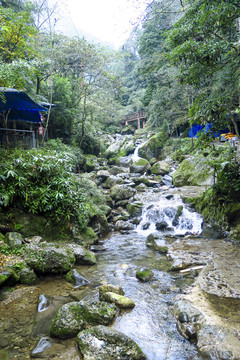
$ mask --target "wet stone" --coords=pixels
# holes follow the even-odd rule
[[[143,282],[147,282],[151,280],[152,280],[152,279],[154,275],[154,274],[151,270],[147,269],[141,269],[136,272],[136,275],[137,279]]]
[[[103,360],[121,360],[125,359],[132,360],[142,360],[146,359],[146,357],[138,345],[129,337],[113,329],[102,326],[95,326],[90,329],[82,331],[78,334],[77,339],[79,346],[80,350],[84,357],[84,360],[93,360],[93,353],[94,355],[94,359]]]

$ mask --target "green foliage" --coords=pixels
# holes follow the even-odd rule
[[[102,149],[102,145],[98,137],[95,135],[86,134],[84,137],[81,148],[84,153],[87,154],[95,155],[98,156]]]
[[[215,190],[216,192],[219,196],[223,196],[227,200],[240,200],[240,173],[239,164],[235,162],[232,162],[228,161],[223,164],[223,168],[222,170],[218,172],[217,178],[217,182],[215,186]]]
[[[2,158],[0,172],[1,183],[0,186],[0,207],[21,206],[31,213],[40,214],[45,214],[55,221],[63,220],[68,221],[72,219],[76,220],[79,224],[81,228],[85,227],[91,217],[92,205],[88,198],[90,190],[86,191],[87,187],[83,180],[79,179],[72,171],[76,167],[77,157],[72,153],[58,152],[50,151],[45,149],[41,150],[32,149],[28,151],[16,150],[12,152],[6,151],[2,151]]]
[[[0,58],[5,62],[9,63],[15,59],[25,59],[30,57],[35,53],[35,49],[33,45],[35,40],[36,30],[32,24],[31,19],[31,15],[30,10],[27,9],[23,11],[16,12],[10,8],[6,8],[0,7],[0,20],[1,24],[0,37],[0,47],[1,53]]]

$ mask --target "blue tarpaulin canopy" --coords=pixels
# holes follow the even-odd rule
[[[192,125],[189,130],[189,137],[198,137],[203,130],[206,133],[211,132],[212,124],[207,123],[205,126],[203,126],[199,124]],[[224,133],[230,131],[227,129],[223,130],[221,130],[216,133],[214,133],[214,137],[219,137],[221,133]]]
[[[8,111],[8,120],[21,120],[30,122],[34,122],[41,123],[41,116],[39,112],[43,111],[47,111],[47,108],[42,106],[38,104],[34,101],[23,91],[18,91],[14,89],[0,88],[0,113],[5,116]]]

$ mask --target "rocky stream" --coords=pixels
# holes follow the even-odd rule
[[[95,171],[98,182],[108,193],[110,190],[116,205],[112,211],[113,217],[113,228],[109,235],[100,239],[91,247],[91,253],[97,260],[91,260],[75,263],[72,275],[74,283],[69,282],[64,275],[47,275],[40,277],[39,284],[31,286],[17,285],[9,295],[0,302],[0,360],[22,359],[34,359],[103,360],[145,359],[152,360],[199,360],[204,359],[240,360],[240,249],[210,225],[205,223],[201,215],[185,202],[185,198],[197,196],[206,186],[191,186],[175,187],[172,183],[172,176],[175,170],[175,163],[169,157],[158,164],[161,181],[154,175],[147,175],[147,163],[139,163],[138,150],[140,144],[132,155],[121,158],[119,167],[113,166],[107,170]],[[88,311],[87,324],[79,315],[79,306]],[[35,251],[40,245],[33,241],[28,247]],[[100,320],[92,320],[94,311],[102,316]],[[78,317],[73,319],[74,311],[78,312]],[[73,247],[71,249],[76,253],[81,250]]]

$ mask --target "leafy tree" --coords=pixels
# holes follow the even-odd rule
[[[193,102],[193,106],[190,113],[192,121],[196,121],[213,122],[219,128],[222,124],[224,116],[237,109],[239,105],[239,69],[240,65],[239,48],[239,28],[240,8],[237,1],[215,0],[211,1],[203,0],[194,0],[187,4],[188,8],[184,16],[176,23],[169,36],[168,41],[169,49],[171,49],[171,62],[181,69],[178,77],[180,82],[193,85],[199,90],[199,97]],[[232,117],[236,132],[239,133],[233,117]]]
[[[0,58],[3,62],[10,63],[16,59],[28,59],[36,54],[34,44],[36,34],[36,30],[33,26],[31,22],[31,15],[30,10],[26,10],[17,12],[9,8],[0,7],[0,20],[1,24],[0,35],[0,47],[1,53]]]

